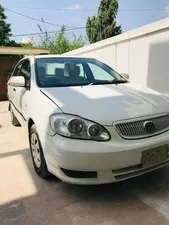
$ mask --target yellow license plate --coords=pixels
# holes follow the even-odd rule
[[[142,164],[143,168],[150,167],[160,163],[167,160],[168,158],[169,160],[169,147],[168,145],[165,145],[155,148],[147,150],[142,152]]]

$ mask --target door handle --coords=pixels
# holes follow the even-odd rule
[[[14,87],[13,90],[14,91],[16,92],[16,89]]]

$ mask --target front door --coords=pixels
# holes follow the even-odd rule
[[[10,103],[15,115],[18,117],[17,115],[18,113],[17,111],[19,110],[17,106],[17,100],[18,96],[17,87],[13,86],[12,84],[8,83],[8,94]],[[18,76],[19,76],[22,65],[20,62],[15,68],[13,72],[11,77]]]
[[[23,111],[24,105],[22,104],[27,104],[23,102],[24,95],[28,92],[30,91],[30,63],[29,59],[24,59],[26,60],[22,60],[16,68],[12,76],[23,76],[25,80],[25,87],[16,87],[10,86],[9,91],[10,92],[9,94],[12,105],[12,106],[14,109],[14,113],[19,121],[21,125],[25,127],[26,123],[26,119],[24,115],[23,116]]]

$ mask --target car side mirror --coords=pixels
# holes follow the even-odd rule
[[[18,76],[14,77],[11,77],[8,82],[9,85],[17,87],[25,87],[25,78],[22,76]]]
[[[128,80],[130,78],[129,74],[125,73],[122,73],[121,75]]]

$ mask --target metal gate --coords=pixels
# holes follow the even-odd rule
[[[5,56],[0,56],[0,101],[3,100],[7,100],[7,96],[6,91],[7,91],[6,87],[7,87],[8,74],[13,71],[14,68],[17,62],[19,61],[21,57],[17,56],[7,56],[3,55]]]

